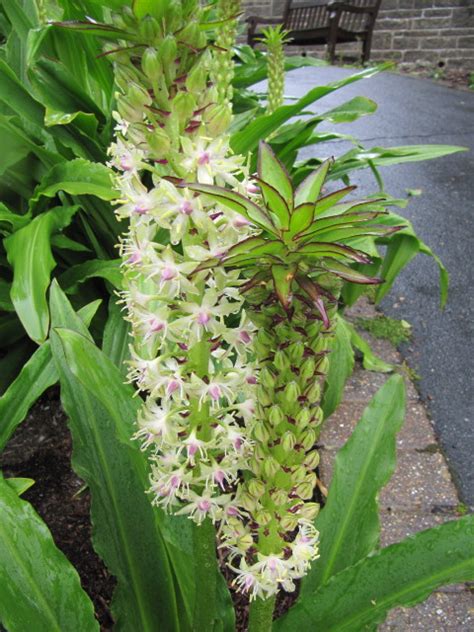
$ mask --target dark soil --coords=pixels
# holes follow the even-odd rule
[[[67,426],[67,418],[62,410],[57,389],[51,389],[32,409],[26,420],[21,424],[0,456],[0,465],[6,477],[21,477],[34,479],[35,483],[22,497],[33,505],[52,533],[55,542],[75,567],[80,576],[82,585],[93,601],[102,632],[112,630],[113,622],[109,609],[115,581],[93,549],[91,542],[91,526],[89,514],[90,497],[81,480],[73,471],[70,463],[72,447],[71,436]],[[236,632],[246,632],[248,620],[248,598],[230,588],[236,612]],[[278,596],[275,618],[286,612],[296,598],[297,592],[290,594],[281,591]],[[232,572],[222,562],[222,569],[230,586],[233,577]]]
[[[113,622],[109,610],[109,606],[115,582],[91,546],[91,527],[89,515],[90,498],[81,481],[71,469],[71,438],[59,400],[58,391],[54,388],[35,406],[16,432],[0,457],[0,464],[6,477],[19,477],[32,478],[36,482],[22,497],[31,503],[50,529],[56,544],[73,564],[80,575],[82,585],[94,603],[96,615],[103,632],[111,630]]]

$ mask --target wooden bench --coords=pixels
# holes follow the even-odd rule
[[[326,2],[325,0],[308,2],[294,2],[290,0],[286,0],[282,18],[268,18],[257,16],[251,16],[247,18],[248,26],[248,42],[253,48],[262,35],[258,30],[258,24],[282,24],[289,33],[291,41],[287,44],[301,46],[327,44],[330,61],[334,63],[336,55],[336,44],[341,43],[362,41],[362,61],[367,62],[370,57],[372,35],[381,0],[348,0],[344,2]]]

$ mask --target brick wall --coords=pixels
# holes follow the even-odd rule
[[[474,0],[383,0],[375,28],[372,49],[372,60],[393,60],[399,62],[400,66],[410,69],[426,68],[431,69],[441,68],[474,71]],[[249,0],[245,2],[247,14],[274,16],[281,15],[284,0]],[[337,49],[345,54],[354,52],[359,49],[350,44]],[[325,3],[320,0],[315,0],[315,3]]]

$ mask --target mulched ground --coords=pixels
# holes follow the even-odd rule
[[[32,478],[36,482],[22,497],[31,503],[50,529],[56,544],[73,564],[80,576],[82,585],[93,601],[102,632],[112,630],[113,622],[109,609],[115,581],[93,549],[91,542],[91,527],[89,515],[90,497],[81,480],[73,471],[70,464],[71,450],[71,438],[67,425],[67,419],[61,408],[58,389],[53,388],[33,407],[27,418],[19,427],[0,457],[0,465],[6,477],[19,477]],[[246,632],[248,618],[248,603],[245,597],[231,589],[236,612],[236,632]],[[279,616],[289,608],[296,598],[297,593],[289,594],[280,592],[274,616]],[[229,583],[233,580],[232,572],[223,565],[223,571]]]

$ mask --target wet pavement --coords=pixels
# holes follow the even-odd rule
[[[419,236],[440,256],[450,273],[451,284],[447,308],[441,313],[439,306],[437,266],[432,259],[423,255],[416,257],[400,275],[391,292],[382,303],[383,310],[387,315],[408,320],[413,327],[413,342],[401,349],[408,362],[422,377],[417,386],[434,424],[435,431],[462,499],[467,504],[474,505],[474,467],[473,328],[474,184],[474,92],[452,89],[428,80],[386,72],[348,86],[322,99],[311,108],[315,111],[324,112],[356,96],[365,96],[376,101],[379,107],[376,113],[349,124],[322,124],[319,129],[353,134],[367,147],[431,143],[439,144],[462,145],[472,150],[431,161],[386,167],[382,169],[386,191],[393,195],[406,197],[408,190],[421,190],[421,195],[413,197],[408,207],[400,212],[412,221]],[[290,96],[300,96],[316,85],[325,84],[357,71],[351,69],[323,67],[300,69],[287,74],[286,93]],[[349,149],[350,145],[342,140],[304,150],[301,157],[340,155]],[[353,172],[352,182],[361,186],[364,193],[376,192],[377,186],[370,171]]]

